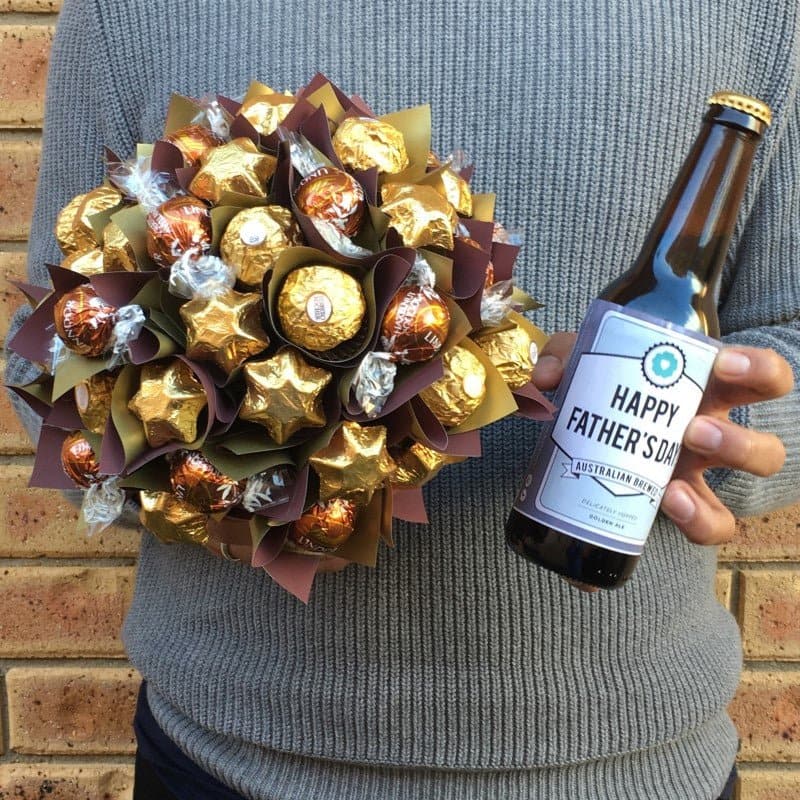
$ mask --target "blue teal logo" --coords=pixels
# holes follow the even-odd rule
[[[669,343],[661,343],[648,349],[642,360],[642,370],[647,380],[652,384],[661,388],[666,388],[678,382],[684,373],[685,365],[685,356],[679,347]]]

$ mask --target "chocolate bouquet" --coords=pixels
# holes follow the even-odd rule
[[[55,234],[64,256],[60,266],[49,265],[53,289],[19,284],[35,309],[9,345],[43,370],[31,385],[12,387],[44,420],[30,485],[61,489],[84,488],[82,515],[90,533],[114,522],[128,502],[136,504],[142,524],[162,540],[224,549],[234,544],[250,546],[251,564],[306,601],[320,561],[330,555],[373,566],[380,538],[391,544],[391,517],[426,522],[421,487],[446,465],[480,455],[479,429],[513,412],[544,419],[553,409],[530,381],[537,353],[546,337],[520,313],[537,305],[512,282],[518,243],[494,218],[494,196],[470,191],[471,168],[460,153],[440,160],[431,150],[430,109],[424,106],[377,117],[359,97],[349,97],[320,74],[295,95],[253,83],[242,100],[172,97],[163,137],[125,160],[108,151],[106,183],[73,199],[59,214]]]

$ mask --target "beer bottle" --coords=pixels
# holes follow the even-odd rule
[[[718,92],[712,96],[697,138],[632,267],[603,290],[588,311],[555,399],[558,414],[543,432],[506,525],[507,542],[515,552],[574,581],[602,588],[618,588],[633,573],[679,454],[684,431],[697,410],[719,347],[718,297],[719,281],[758,141],[771,120],[770,108],[756,99],[732,92]]]

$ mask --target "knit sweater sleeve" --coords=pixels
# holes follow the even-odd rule
[[[104,172],[102,157],[104,144],[124,155],[128,154],[135,141],[131,110],[120,102],[114,82],[114,72],[99,3],[92,0],[64,0],[51,52],[47,89],[41,160],[28,248],[28,279],[35,284],[50,285],[45,264],[59,264],[61,259],[53,231],[58,212],[73,197],[100,184]],[[39,372],[35,366],[9,351],[5,379],[6,384],[23,384],[33,379]],[[37,441],[41,420],[12,393],[12,402],[33,441]],[[26,305],[15,314],[9,333],[10,340],[31,311]]]
[[[800,103],[796,85],[788,96],[786,106],[777,117],[777,140],[735,250],[735,270],[720,315],[724,343],[775,349],[793,365],[795,388],[785,397],[734,409],[731,419],[751,428],[775,433],[783,440],[787,453],[786,466],[776,475],[763,479],[740,471],[724,471],[717,475],[717,494],[736,516],[754,515],[800,500]]]

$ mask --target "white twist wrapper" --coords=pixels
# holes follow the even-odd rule
[[[178,193],[178,187],[171,184],[169,174],[152,171],[150,156],[141,156],[124,161],[111,162],[107,164],[108,175],[112,183],[128,197],[136,201],[148,212],[153,211],[168,199]]]
[[[197,104],[201,107],[199,113],[192,119],[192,123],[197,124],[201,124],[207,121],[212,132],[218,137],[228,142],[231,138],[230,129],[230,117],[215,97],[206,96],[197,100]]]
[[[234,268],[216,256],[204,256],[197,258],[195,251],[191,250],[184,253],[171,267],[168,288],[169,292],[175,296],[187,299],[193,299],[199,297],[211,297],[226,289],[232,289],[236,281],[236,272]]]
[[[137,339],[146,321],[146,317],[143,310],[140,306],[133,304],[120,307],[117,312],[117,320],[114,326],[112,338],[112,355],[107,368],[111,369],[122,363],[131,343]]]
[[[380,414],[394,388],[397,367],[390,353],[380,352],[368,352],[362,360],[359,366],[353,381],[353,387],[357,401],[364,412],[368,417],[373,418]]]
[[[481,321],[484,326],[495,326],[501,324],[511,310],[516,310],[513,296],[514,286],[512,280],[505,280],[494,283],[484,291],[481,301],[480,311]]]
[[[104,530],[116,521],[122,514],[126,498],[125,491],[119,487],[119,479],[115,476],[91,485],[84,494],[81,509],[81,515],[87,526],[87,532],[90,537]]]

